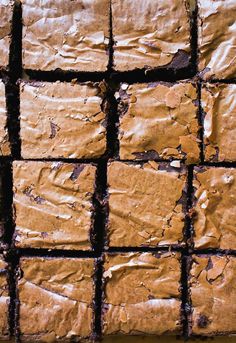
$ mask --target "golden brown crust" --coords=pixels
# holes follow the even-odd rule
[[[195,189],[195,193],[194,195],[196,200],[194,222],[195,238],[194,236],[195,247],[200,248],[207,248],[236,249],[236,231],[235,227],[236,215],[236,170],[232,168],[211,167],[198,170],[196,167],[195,172],[195,179],[193,185]]]
[[[54,0],[45,0],[41,3],[29,0],[21,0],[23,9],[23,68],[30,69],[48,71],[56,69],[82,71],[105,71],[108,63],[108,55],[106,51],[108,44],[109,20],[109,0],[100,0],[86,1],[78,0],[74,1],[68,0],[57,0],[56,5]]]
[[[11,153],[9,139],[8,133],[6,125],[7,125],[7,118],[6,103],[5,90],[5,86],[3,82],[1,80],[0,83],[0,155],[5,156],[10,155]]]
[[[202,257],[194,256],[192,268],[190,274],[191,299],[193,308],[192,319],[192,333],[208,336],[214,336],[218,334],[225,334],[236,333],[236,262],[236,258],[231,256],[214,256]]]
[[[177,55],[182,53],[183,57],[183,61],[180,59],[176,68],[184,67],[188,61],[190,53],[190,32],[189,15],[187,7],[187,2],[183,0],[135,0],[112,0],[113,33],[115,42],[114,51],[114,59],[115,69],[121,71],[131,70],[137,68],[150,68],[161,67],[170,64]]]
[[[168,159],[172,157],[182,159],[186,157],[187,163],[195,163],[199,161],[198,126],[197,112],[198,108],[196,103],[197,97],[196,87],[191,82],[182,82],[174,84],[169,83],[121,85],[121,106],[125,108],[122,114],[120,121],[119,137],[120,143],[120,159],[139,159],[139,155],[152,151],[161,158]]]
[[[39,248],[69,249],[82,250],[91,249],[90,232],[92,225],[92,198],[95,188],[95,179],[96,167],[92,165],[78,164],[69,164],[58,162],[14,161],[13,166],[14,192],[15,224],[16,222],[15,239],[15,243],[18,247]]]
[[[104,267],[105,289],[105,299],[103,319],[103,331],[105,335],[114,334],[153,334],[160,335],[165,333],[174,334],[180,332],[180,295],[179,291],[180,271],[179,254],[169,253],[156,257],[150,253],[128,253],[116,255],[106,254]]]
[[[115,162],[111,163],[108,167],[109,207],[108,236],[109,246],[152,246],[174,244],[181,244],[183,241],[184,217],[183,210],[180,200],[183,194],[186,182],[186,176],[184,172],[177,168],[170,171],[158,170],[160,166],[156,163],[152,161],[143,165],[138,165]]]
[[[13,5],[14,1],[12,0],[1,0],[0,5],[0,16],[1,20],[0,29],[0,68],[3,67],[7,67],[9,63],[9,52],[10,44],[11,36],[10,38],[11,30],[11,26],[13,11]]]
[[[2,339],[7,338],[9,334],[8,321],[8,308],[10,299],[8,291],[7,275],[6,272],[7,265],[3,259],[3,258],[0,254],[0,339]]]
[[[235,20],[236,14],[236,4],[235,0],[226,0],[228,1],[220,0],[215,1],[209,0],[198,0],[198,13],[199,17],[198,22],[198,41],[200,53],[199,60],[199,69],[204,79],[223,79],[236,77],[236,53],[235,49],[236,41],[236,24]]]
[[[21,103],[20,107],[21,113],[21,130],[20,134],[22,143],[22,157],[27,158],[94,158],[99,157],[105,153],[106,147],[106,130],[104,126],[105,116],[101,108],[103,98],[99,85],[88,83],[82,85],[58,82],[53,83],[41,82],[35,83],[21,83]]]
[[[232,84],[210,84],[208,83],[203,86],[201,99],[203,110],[205,114],[204,123],[204,127],[205,161],[236,161],[236,85]]]

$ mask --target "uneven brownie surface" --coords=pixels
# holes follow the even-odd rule
[[[25,83],[21,84],[21,118],[21,129],[20,133],[22,144],[22,157],[27,158],[92,158],[102,156],[106,149],[106,130],[104,126],[105,116],[101,107],[103,99],[102,95],[102,91],[98,84],[88,83],[82,85],[58,82],[54,83],[43,82]]]
[[[70,164],[58,162],[16,161],[13,164],[14,198],[14,207],[16,228],[15,233],[15,243],[18,247],[41,248],[71,249],[82,250],[91,249],[90,233],[93,227],[93,217],[92,199],[95,188],[95,179],[96,167],[92,165],[78,164]]]
[[[5,337],[6,339],[9,334],[8,319],[9,314],[8,313],[8,308],[10,299],[8,291],[7,272],[6,267],[7,269],[7,265],[3,259],[3,255],[0,255],[0,339],[4,339]]]
[[[199,15],[198,26],[198,40],[200,52],[199,65],[199,70],[205,79],[224,79],[236,77],[235,49],[236,39],[236,25],[235,21],[236,13],[236,5],[235,1],[229,1],[219,0],[215,1],[207,0],[198,0],[198,11]]]
[[[184,203],[184,191],[186,184],[186,175],[184,170],[180,168],[171,168],[168,164],[164,165],[151,161],[142,165],[138,164],[131,164],[119,162],[112,162],[108,167],[109,205],[108,234],[108,238],[109,246],[152,246],[174,244],[179,244],[183,242],[184,219],[183,207]]]
[[[114,51],[114,65],[116,70],[122,71],[131,70],[137,68],[154,68],[173,64],[173,67],[179,68],[184,67],[188,64],[190,56],[190,21],[187,1],[181,0],[177,0],[173,1],[169,0],[138,0],[134,1],[130,0],[112,0],[113,33],[115,42]],[[178,63],[174,63],[175,59]]]
[[[236,230],[235,226],[236,214],[236,170],[232,168],[225,168],[221,167],[217,168],[213,167],[205,168],[196,168],[194,173],[195,177],[193,184],[195,191],[194,195],[195,199],[195,204],[194,209],[195,213],[194,218],[194,224],[195,238],[194,236],[195,247],[200,248],[205,248],[209,247],[227,249],[236,249]]]
[[[109,25],[109,0],[100,0],[86,1],[80,0],[76,1],[64,0],[46,0],[42,3],[34,2],[30,0],[21,0],[23,11],[23,66],[27,69],[31,69],[48,71],[58,69],[67,70],[90,71],[105,71],[108,64],[108,56],[106,52],[108,43]]]
[[[205,161],[236,161],[236,84],[212,84],[208,83],[204,85],[203,84],[201,101],[204,113],[204,129]]]
[[[124,254],[106,254],[103,275],[105,284],[104,289],[103,331],[105,335],[114,334],[162,334],[167,333],[171,334],[179,332],[181,327],[180,322],[180,295],[179,291],[180,271],[179,254],[169,253],[161,255],[156,255],[149,253],[128,253]]]
[[[236,258],[232,256],[193,256],[193,262],[190,274],[190,282],[191,298],[193,310],[192,317],[192,332],[195,334],[199,334],[207,336],[213,336],[217,334],[236,334],[236,280]]]
[[[65,342],[90,336],[92,329],[92,312],[93,288],[92,278],[94,271],[94,259],[54,258],[41,258],[33,257],[31,258],[21,258],[20,263],[21,275],[18,281],[19,296],[20,304],[20,318],[19,325],[22,341],[28,341],[55,342],[60,341]]]
[[[9,63],[9,52],[11,37],[11,27],[13,11],[13,5],[14,1],[12,0],[1,0],[0,5],[0,16],[1,20],[0,31],[0,68],[5,67],[7,67]]]
[[[1,80],[0,82],[0,154],[1,156],[5,156],[10,155],[10,146],[7,128],[6,126],[7,122],[6,99],[5,101],[5,87],[3,82]]]

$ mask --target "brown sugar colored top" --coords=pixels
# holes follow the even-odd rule
[[[42,2],[27,0],[21,0],[22,4],[23,28],[23,68],[28,69],[47,71],[59,69],[63,70],[86,71],[105,71],[108,63],[108,55],[106,51],[108,44],[109,20],[109,0],[98,0],[88,1],[78,0],[74,1],[68,0],[45,0]]]
[[[5,88],[4,84],[1,80],[0,82],[0,155],[2,156],[6,156],[11,154],[10,147],[8,132],[6,125],[7,125],[7,114],[6,107]]]
[[[7,67],[9,63],[9,52],[11,36],[11,27],[13,11],[13,5],[14,1],[12,0],[1,0],[0,3],[0,16],[1,20],[0,29],[0,69],[3,67]]]
[[[5,337],[6,339],[9,334],[8,321],[8,309],[10,298],[8,292],[8,286],[6,270],[7,266],[3,259],[3,258],[0,254],[0,339],[4,339]]]

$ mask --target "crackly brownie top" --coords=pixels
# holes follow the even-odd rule
[[[208,83],[203,86],[201,101],[205,117],[204,118],[204,127],[205,161],[236,161],[236,85],[232,84],[210,84]]]
[[[13,11],[13,5],[14,1],[12,0],[1,0],[0,5],[0,16],[1,20],[0,29],[0,68],[3,67],[7,67],[9,62],[9,53],[11,28],[12,19]]]
[[[186,174],[184,169],[178,168],[173,168],[168,164],[159,164],[153,161],[150,161],[142,165],[117,162],[113,162],[108,166],[109,206],[108,239],[110,246],[151,246],[173,244],[178,244],[183,241],[184,218],[183,207],[185,200],[183,192],[186,184]]]
[[[14,199],[15,219],[16,226],[15,235],[15,244],[20,247],[39,248],[74,249],[91,249],[90,234],[93,225],[92,214],[92,199],[95,188],[95,179],[96,167],[88,164],[71,164],[58,162],[16,161],[13,164]]]
[[[190,28],[187,1],[181,0],[120,0],[112,0],[113,33],[115,42],[114,51],[114,62],[116,70],[123,71],[138,68],[153,68],[167,65],[171,65],[175,68],[180,68],[188,65],[190,54]]]
[[[0,255],[0,339],[5,337],[9,334],[8,327],[8,307],[10,299],[9,296],[8,291],[8,287],[6,270],[7,266],[4,260],[3,259],[2,255]]]
[[[77,84],[58,82],[53,83],[45,82],[37,82],[35,83],[22,83],[20,93],[21,129],[20,133],[22,144],[21,149],[23,158],[94,158],[103,155],[106,149],[106,130],[104,126],[105,116],[101,107],[103,99],[103,84],[98,85],[93,83]]]
[[[194,174],[195,177],[193,183],[195,191],[194,196],[195,212],[194,217],[194,229],[195,233],[194,237],[195,247],[208,248],[236,249],[236,231],[235,227],[236,215],[236,169],[219,167],[203,168],[196,168]]]
[[[34,257],[20,259],[21,276],[18,283],[20,306],[20,312],[19,323],[20,331],[24,341],[28,339],[46,342],[55,342],[60,341],[65,342],[73,340],[73,337],[86,337],[90,335],[92,330],[92,315],[93,283],[94,263],[93,259],[57,258],[40,258]]]
[[[106,254],[104,268],[105,290],[105,301],[103,317],[103,330],[105,334],[123,333],[124,334],[151,334],[176,333],[180,331],[180,293],[179,289],[180,275],[180,255],[176,253],[168,253],[154,256],[152,253],[127,253],[123,254]]]
[[[200,55],[199,60],[199,70],[205,79],[213,78],[218,79],[232,78],[236,76],[235,50],[236,40],[236,2],[233,0],[226,0],[228,1],[220,0],[215,1],[209,0],[198,0],[198,12],[199,16],[198,25],[198,39]]]
[[[5,89],[4,82],[0,81],[0,155],[4,156],[9,155],[10,155],[10,146],[7,128],[6,126],[7,124],[7,113],[6,108]]]
[[[45,0],[42,2],[27,0],[21,0],[22,4],[23,18],[23,65],[25,69],[30,69],[47,71],[54,70],[59,68],[63,70],[94,71],[105,71],[108,63],[108,55],[106,51],[108,43],[109,23],[109,0],[98,0],[88,1],[78,0],[74,1],[68,0]]]
[[[225,334],[236,333],[236,258],[231,256],[209,256],[202,257],[194,255],[192,268],[190,272],[191,299],[193,308],[193,312],[192,316],[193,322],[192,330],[194,334],[206,335],[214,336],[220,333]]]
[[[138,159],[147,156],[159,157],[164,159],[175,158],[186,159],[188,163],[196,163],[199,159],[199,149],[197,109],[197,93],[196,88],[191,82],[167,83],[158,83],[136,84],[131,85],[121,84],[120,95],[121,99],[120,104],[120,110],[121,114],[119,131],[120,149],[120,155],[121,159]]]

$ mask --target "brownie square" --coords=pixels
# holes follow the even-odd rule
[[[115,43],[114,50],[114,61],[115,69],[119,71],[124,71],[143,68],[172,67],[176,69],[188,66],[190,57],[190,26],[189,9],[186,0],[135,0],[112,0],[113,35]]]
[[[190,276],[190,286],[192,306],[193,310],[192,315],[192,333],[194,334],[208,336],[215,336],[219,334],[225,335],[234,334],[236,333],[236,258],[232,256],[197,256],[193,256],[193,261]]]
[[[7,339],[9,335],[8,316],[9,305],[10,299],[8,291],[7,270],[7,265],[4,260],[2,255],[0,255],[0,340]]]
[[[202,88],[202,98],[201,100],[204,113],[204,143],[205,147],[204,152],[206,161],[236,161],[236,85],[232,84],[211,84],[207,83]]]
[[[236,1],[232,1],[216,0],[218,1],[206,0],[198,0],[198,34],[199,56],[199,70],[204,79],[224,79],[236,77],[235,49],[236,41],[236,24],[235,20],[236,16]]]
[[[21,130],[20,135],[22,144],[21,149],[23,158],[95,158],[99,157],[105,153],[106,145],[105,112],[104,114],[101,107],[103,100],[102,85],[90,83],[81,84],[75,84],[59,82],[51,83],[41,82],[35,83],[22,83],[20,93],[21,100],[20,109]]]
[[[21,335],[21,341],[42,342],[68,342],[77,341],[90,336],[92,332],[93,312],[92,306],[94,291],[93,281],[94,267],[94,260],[87,258],[82,259],[68,258],[47,258],[32,257],[30,258],[21,258],[20,262],[21,276],[18,282],[18,291],[20,304],[19,313],[19,327]]]
[[[41,2],[29,0],[21,0],[23,13],[23,67],[27,69],[47,71],[57,70],[55,69],[92,72],[99,71],[105,71],[108,63],[108,53],[107,53],[109,37],[109,0],[99,0],[87,1],[79,0],[75,1],[67,0],[45,0]]]
[[[193,163],[198,162],[199,158],[198,120],[197,115],[198,107],[196,86],[190,82],[168,83],[161,82],[157,83],[137,84],[130,85],[122,84],[120,90],[120,103],[119,107],[120,113],[119,139],[120,143],[120,159],[132,159],[155,158],[169,159],[173,158],[182,159],[186,159],[187,163]]]
[[[169,165],[165,164],[159,164],[153,161],[142,164],[131,164],[119,162],[113,162],[109,164],[108,169],[109,218],[107,227],[108,231],[108,242],[109,246],[121,247],[124,246],[147,246],[154,247],[160,245],[175,245],[182,244],[184,239],[184,215],[183,211],[185,203],[186,174],[184,168],[173,168]]]
[[[5,87],[4,83],[0,80],[0,154],[1,156],[5,156],[10,155],[11,151],[10,150],[10,146],[8,133],[7,126],[7,115],[6,104],[5,91]]]
[[[5,68],[8,66],[9,62],[9,51],[11,39],[11,27],[13,11],[13,7],[14,1],[12,0],[1,0],[0,5],[0,16],[1,20],[0,31],[0,70],[3,66]]]
[[[91,243],[93,224],[93,206],[92,201],[95,188],[95,181],[96,167],[88,164],[70,164],[59,162],[15,161],[13,165],[14,197],[13,201],[14,205],[15,219],[16,228],[15,233],[15,244],[17,247],[32,248],[43,248],[58,249],[91,250]]]
[[[194,209],[195,215],[193,216],[195,236],[194,239],[195,247],[200,248],[207,248],[236,249],[236,232],[235,228],[236,214],[236,169],[219,167],[202,167],[200,168],[196,167],[194,173],[194,180],[193,185],[195,190],[194,199]]]
[[[104,283],[103,328],[104,335],[117,334],[125,334],[129,335],[136,334],[154,334],[158,335],[179,333],[181,329],[181,319],[180,280],[181,275],[180,268],[180,255],[177,253],[154,254],[148,253],[125,253],[121,254],[106,254],[105,259],[103,279]]]

